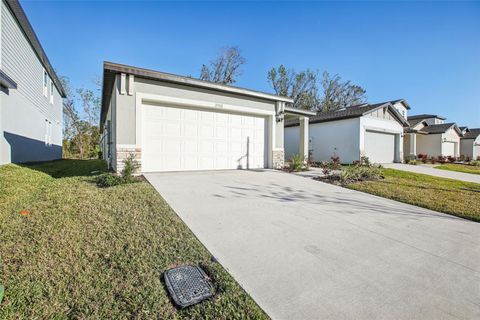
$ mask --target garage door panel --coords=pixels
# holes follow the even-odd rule
[[[443,156],[454,156],[455,154],[455,143],[453,142],[444,142],[442,147],[443,149]]]
[[[181,108],[144,105],[142,111],[142,163],[143,171],[209,170],[216,169],[235,169],[239,167],[247,168],[247,155],[249,168],[263,168],[265,164],[265,118],[245,115],[222,113]]]
[[[371,131],[366,130],[364,138],[365,147],[364,150],[365,154],[369,159],[373,163],[393,163],[395,159],[395,135],[381,132]]]

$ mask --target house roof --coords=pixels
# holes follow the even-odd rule
[[[66,96],[62,85],[41,45],[39,40],[34,31],[25,13],[20,4],[18,0],[2,0],[6,3],[13,15],[16,19],[25,36],[32,47],[38,58],[54,83],[61,96],[64,97]]]
[[[411,108],[409,104],[407,103],[405,99],[399,99],[395,100],[389,101],[392,105],[397,103],[401,103],[400,102],[404,104],[407,110],[410,110]]]
[[[460,136],[461,135],[461,131],[455,123],[443,123],[445,124],[440,124],[428,125],[417,131],[430,134],[439,134],[447,132],[450,128],[454,127],[454,128]]]
[[[460,126],[459,128],[462,132],[466,130],[468,131],[468,127],[466,126]]]
[[[410,125],[410,128],[413,128],[414,127],[419,123],[425,120],[423,119],[425,118],[410,119],[412,118],[408,117],[408,121]]]
[[[126,65],[105,61],[103,68],[103,84],[101,120],[101,124],[104,122],[109,102],[110,102],[111,94],[116,74],[122,73],[134,75],[136,77],[184,85],[198,88],[202,88],[216,91],[241,95],[251,97],[274,101],[280,101],[288,103],[293,103],[293,99],[286,97],[238,87],[220,84],[188,77],[168,73],[147,69]]]
[[[480,128],[470,128],[468,132],[466,132],[462,138],[463,139],[476,139],[479,135],[480,137]]]
[[[408,121],[415,119],[424,119],[435,118],[443,120],[446,120],[446,118],[437,115],[429,114],[421,114],[417,115],[414,115],[408,116]]]
[[[383,103],[369,104],[363,104],[351,106],[343,109],[333,111],[323,112],[318,113],[316,116],[311,117],[309,123],[318,123],[325,122],[334,121],[351,118],[355,118],[363,116],[371,112],[381,108],[386,107],[392,112],[400,123],[404,126],[408,126],[408,122],[399,114],[397,110],[393,107],[391,102],[381,102]],[[296,119],[295,121],[291,121],[285,124],[285,127],[291,127],[299,125],[299,123]]]

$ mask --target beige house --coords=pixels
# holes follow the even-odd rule
[[[468,157],[474,160],[479,159],[480,155],[480,128],[473,128],[471,129],[465,128],[465,132],[463,136],[460,141],[460,154]]]
[[[460,145],[461,131],[455,123],[445,123],[445,118],[435,115],[422,114],[408,117],[409,127],[405,129],[404,142],[404,151],[406,156],[415,157],[421,154],[426,154],[430,157],[445,156],[453,156],[458,157],[460,154]]]
[[[284,117],[297,118],[302,125],[302,153],[308,156],[308,117],[315,113],[291,108],[292,99],[271,94],[229,86],[131,66],[104,62],[103,89],[100,125],[102,134],[101,146],[104,158],[112,169],[118,171],[122,169],[123,161],[128,154],[133,153],[141,164],[141,172],[235,169],[280,168],[284,166]]]

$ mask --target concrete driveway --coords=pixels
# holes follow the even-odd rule
[[[480,319],[480,224],[389,200],[315,181],[310,178],[274,171],[240,171],[146,174],[147,178],[216,258],[271,317],[278,319]]]
[[[390,168],[405,171],[430,175],[444,178],[448,178],[467,182],[480,183],[480,175],[476,174],[472,174],[447,170],[437,169],[432,166],[418,165],[412,165],[397,163],[391,163],[382,165],[386,168]]]

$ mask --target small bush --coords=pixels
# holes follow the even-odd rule
[[[331,169],[333,170],[337,170],[341,169],[341,164],[340,157],[336,155],[333,155],[331,158]]]
[[[457,158],[454,156],[448,156],[447,158],[449,162],[453,163],[457,161]]]
[[[375,180],[383,178],[380,168],[373,166],[360,165],[351,166],[346,168],[340,173],[339,177],[342,184],[346,184],[363,181],[371,180]]]
[[[296,154],[292,156],[289,166],[289,169],[296,172],[297,171],[302,171],[308,168],[305,164],[304,158],[297,154]]]
[[[124,166],[123,170],[121,171],[121,175],[127,182],[131,182],[135,178],[133,176],[140,167],[139,163],[136,159],[136,157],[134,153],[130,153],[127,157],[123,162]]]
[[[104,188],[111,187],[123,184],[125,183],[125,179],[121,176],[115,175],[111,173],[106,173],[97,177],[97,178],[96,182],[98,187]]]
[[[435,157],[433,157],[430,159],[431,163],[431,164],[435,164],[437,161]]]
[[[407,163],[411,165],[417,165],[417,160],[413,159],[409,159]]]
[[[326,176],[330,175],[332,170],[331,163],[323,161],[323,162],[319,163],[321,164],[319,165],[322,170],[322,173]]]
[[[441,155],[437,157],[438,161],[438,162],[442,164],[446,162],[446,157]]]
[[[473,160],[475,161],[471,161],[470,165],[471,163],[471,165],[480,167],[480,160]]]
[[[428,162],[428,155],[426,154],[419,154],[418,157],[424,164]]]
[[[139,180],[132,175],[141,167],[139,163],[136,159],[134,154],[131,152],[123,162],[124,167],[120,175],[109,173],[103,174],[98,177],[96,181],[97,186],[104,188],[125,184],[136,182]]]

